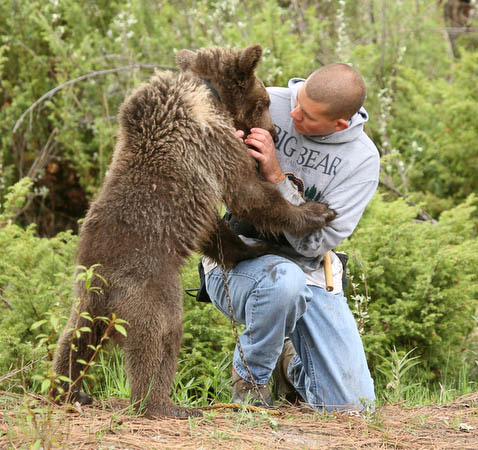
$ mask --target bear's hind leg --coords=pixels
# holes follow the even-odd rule
[[[216,230],[209,236],[209,240],[201,243],[200,250],[203,254],[215,260],[218,264],[222,265],[225,269],[229,269],[233,267],[241,261],[262,256],[269,253],[274,253],[277,249],[271,244],[262,242],[252,245],[247,245],[240,239],[236,233],[232,231],[228,225],[218,217]]]
[[[131,401],[140,412],[142,406],[146,417],[162,416],[185,417],[201,415],[200,411],[175,405],[170,401],[170,393],[175,376],[182,335],[182,298],[179,286],[174,290],[170,287],[175,282],[170,282],[168,286],[160,285],[156,283],[148,283],[136,292],[136,300],[141,299],[135,308],[134,317],[123,317],[128,321],[127,336],[123,341],[126,360],[126,368],[131,387]]]

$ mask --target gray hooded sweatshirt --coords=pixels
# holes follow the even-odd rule
[[[292,78],[288,84],[288,88],[277,87],[267,88],[271,99],[270,112],[279,136],[276,148],[280,166],[286,175],[286,179],[275,185],[285,198],[296,206],[308,200],[325,202],[337,212],[337,218],[321,230],[302,236],[296,236],[284,231],[285,237],[290,245],[282,247],[283,255],[297,263],[305,272],[308,284],[325,287],[325,278],[321,262],[324,254],[337,246],[346,238],[351,235],[378,186],[380,158],[376,147],[363,130],[364,123],[368,121],[368,113],[362,108],[350,119],[348,128],[325,136],[307,136],[299,134],[295,129],[290,113],[295,106],[297,92],[306,80],[300,78]],[[334,293],[341,292],[342,265],[336,255],[332,253],[332,265],[334,281]],[[240,236],[245,242],[251,244],[255,240]]]

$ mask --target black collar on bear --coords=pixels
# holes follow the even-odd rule
[[[202,80],[203,82],[209,90],[214,97],[221,103],[222,103],[219,93],[217,91],[212,85],[210,81],[203,79]]]

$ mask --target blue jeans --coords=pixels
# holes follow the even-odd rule
[[[354,319],[343,294],[331,294],[319,287],[306,285],[304,272],[294,263],[280,256],[266,255],[259,258],[243,261],[226,274],[232,300],[235,320],[247,326],[239,339],[249,368],[257,384],[266,384],[271,376],[282,350],[285,337],[289,336],[297,353],[288,366],[288,378],[302,397],[309,405],[318,410],[351,409],[362,409],[364,404],[373,405],[375,398],[373,385],[360,336]],[[228,317],[229,308],[219,267],[206,275],[206,287],[213,304]],[[236,346],[232,365],[244,380],[249,378]]]

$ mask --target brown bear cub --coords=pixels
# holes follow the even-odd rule
[[[128,322],[126,338],[117,332],[112,338],[124,348],[127,372],[132,390],[132,402],[143,402],[146,416],[163,415],[181,417],[201,414],[198,410],[179,407],[171,402],[169,396],[175,375],[182,334],[182,292],[179,275],[181,266],[193,251],[203,252],[229,269],[241,260],[259,256],[271,251],[265,243],[247,247],[218,216],[218,205],[224,202],[237,218],[247,220],[259,230],[277,233],[284,230],[299,234],[321,228],[335,217],[335,213],[322,204],[311,202],[296,207],[284,200],[273,185],[260,179],[255,164],[245,145],[235,134],[235,128],[248,132],[251,127],[261,127],[276,135],[268,109],[270,101],[264,85],[253,73],[262,55],[262,48],[257,45],[241,50],[218,48],[203,49],[196,52],[181,50],[176,57],[182,73],[157,72],[147,84],[138,88],[120,108],[118,139],[109,171],[98,197],[91,205],[80,231],[77,264],[88,267],[100,263],[97,271],[107,282],[95,277],[94,284],[100,291],[85,290],[84,282],[77,281],[74,295],[80,299],[79,307],[73,307],[65,333],[61,338],[54,359],[55,371],[74,380],[78,378],[83,367],[77,359],[88,361],[107,326],[101,321],[90,322],[79,315],[86,310],[92,317],[115,315]],[[70,401],[87,401],[78,384],[71,388]],[[93,331],[74,338],[71,329],[84,326]],[[76,347],[70,359],[70,349],[72,342]]]

